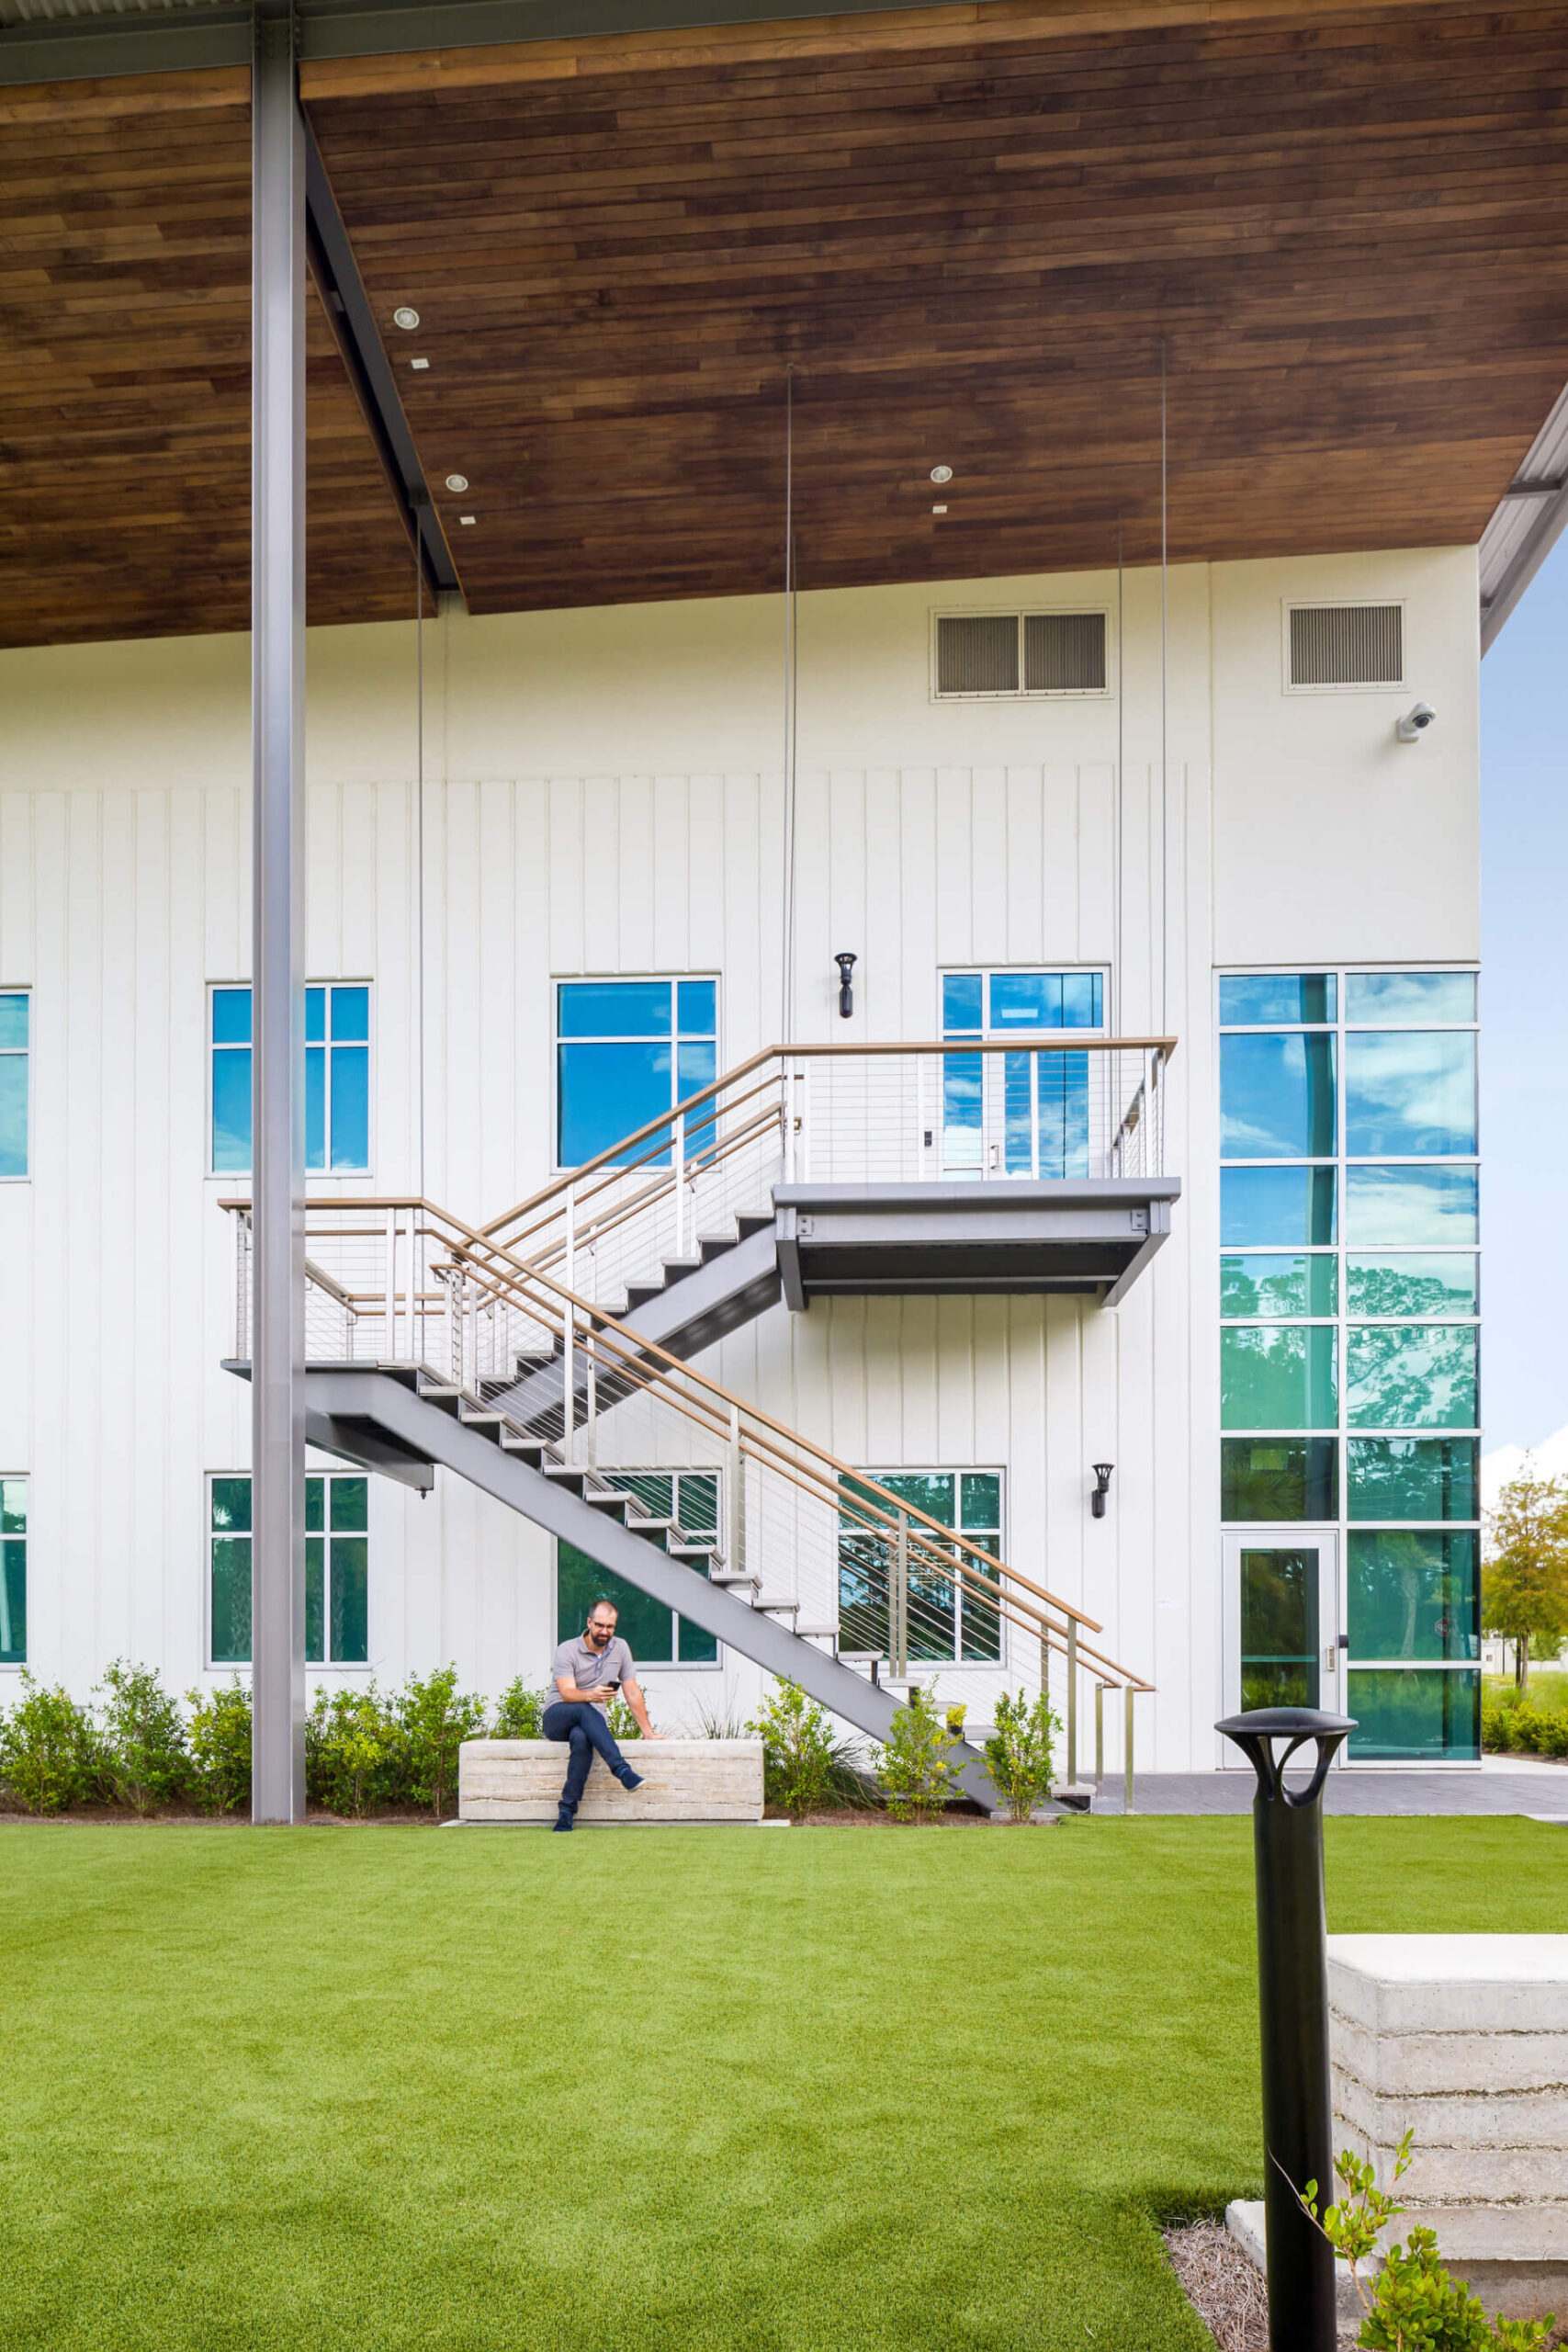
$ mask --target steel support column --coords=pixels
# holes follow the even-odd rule
[[[305,461],[305,132],[297,96],[296,39],[291,6],[261,0],[255,10],[253,65],[253,509],[252,526],[253,936],[253,1257],[252,1436],[253,1821],[283,1824],[304,1819],[305,1586],[303,773]]]

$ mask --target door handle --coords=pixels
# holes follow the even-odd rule
[[[1337,1646],[1330,1646],[1325,1650],[1324,1657],[1324,1674],[1331,1674],[1337,1670]]]

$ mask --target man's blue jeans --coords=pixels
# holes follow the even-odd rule
[[[613,1775],[621,1781],[629,1769],[599,1709],[592,1704],[557,1701],[545,1709],[540,1725],[545,1738],[570,1743],[569,1761],[560,1803],[561,1815],[573,1817],[586,1785],[593,1752],[597,1751]]]

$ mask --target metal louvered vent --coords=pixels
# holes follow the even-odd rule
[[[936,693],[940,697],[1104,694],[1107,686],[1107,623],[1104,612],[1079,613],[980,614],[938,616],[936,626]]]
[[[939,618],[937,626],[938,695],[1016,695],[1019,685],[1019,623],[1017,616],[971,615]]]
[[[1100,693],[1106,686],[1106,616],[1102,612],[1032,614],[1023,616],[1025,691],[1032,693]]]
[[[1328,606],[1292,606],[1289,611],[1289,684],[1293,688],[1402,685],[1404,682],[1402,605],[1395,604]]]

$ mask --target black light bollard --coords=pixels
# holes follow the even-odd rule
[[[1332,2120],[1327,2025],[1326,1942],[1321,1793],[1334,1753],[1356,1724],[1342,1716],[1301,1708],[1249,1711],[1221,1721],[1216,1727],[1247,1753],[1258,1779],[1253,1811],[1265,2165],[1265,2211],[1270,2352],[1335,2352],[1337,2339],[1334,2250],[1301,2207],[1297,2194],[1309,2179],[1317,2181],[1320,2205],[1333,2197]],[[1316,1742],[1317,1764],[1304,1788],[1287,1791],[1282,1773],[1297,1747]],[[1286,1743],[1276,1762],[1275,1741]]]

